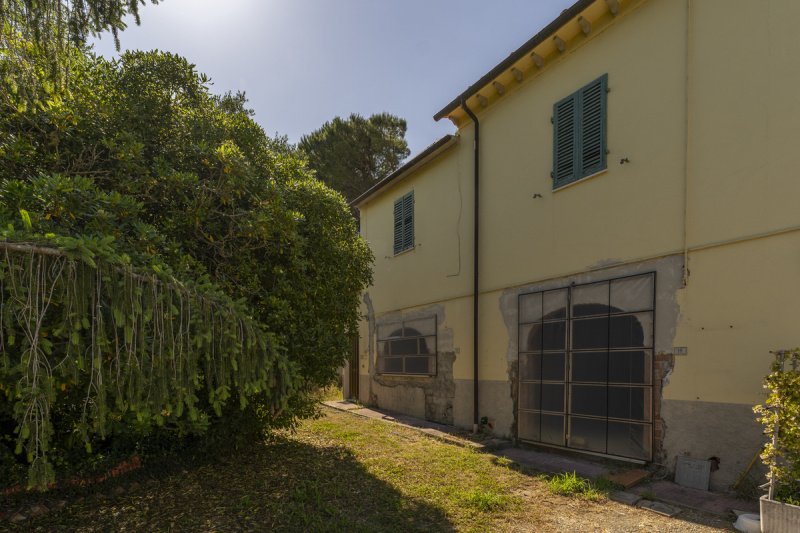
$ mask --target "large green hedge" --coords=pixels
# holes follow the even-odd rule
[[[252,119],[243,95],[213,95],[210,81],[182,57],[156,51],[126,53],[114,62],[78,51],[68,58],[69,87],[34,102],[8,79],[0,78],[0,296],[3,300],[0,352],[0,448],[12,440],[33,466],[31,482],[40,485],[54,479],[48,456],[118,435],[143,434],[165,426],[178,435],[202,432],[229,408],[227,398],[237,397],[237,409],[248,407],[265,423],[291,423],[295,414],[306,412],[308,391],[331,382],[348,351],[348,334],[356,328],[359,295],[371,278],[369,247],[360,239],[343,197],[309,176],[304,161],[283,138],[270,139]],[[14,67],[47,76],[34,51],[7,56],[27,63]]]

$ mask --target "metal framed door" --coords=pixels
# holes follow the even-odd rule
[[[652,403],[655,294],[655,273],[643,274],[521,295],[519,299],[518,436],[521,440],[624,458],[647,460],[652,459]]]

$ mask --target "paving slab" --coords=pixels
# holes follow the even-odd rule
[[[720,516],[728,516],[733,509],[742,510],[748,513],[759,513],[759,502],[739,499],[731,495],[684,487],[669,481],[663,480],[636,486],[629,491],[639,494],[650,493],[657,499],[674,505],[678,505],[700,511],[706,512]]]
[[[649,510],[668,517],[673,517],[680,513],[680,509],[671,506],[661,502],[646,500],[641,500],[637,505],[637,507]]]
[[[634,506],[642,499],[639,495],[633,493],[622,491],[613,491],[609,496],[611,500],[629,505]]]
[[[362,406],[355,402],[350,401],[346,400],[337,400],[333,401],[327,401],[323,402],[323,404],[336,409],[347,411],[356,410],[361,408]]]
[[[642,469],[632,469],[609,475],[607,479],[622,486],[627,489],[639,484],[650,476],[650,472]]]
[[[551,453],[528,449],[516,448],[508,448],[499,451],[497,455],[505,457],[521,465],[529,467],[542,472],[553,473],[575,472],[579,476],[586,478],[594,478],[608,475],[610,471],[605,465],[578,458],[563,456]]]

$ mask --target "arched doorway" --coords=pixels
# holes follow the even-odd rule
[[[621,457],[645,460],[652,459],[652,378],[655,274],[640,275],[522,295],[519,301],[520,321],[517,417],[518,437],[522,440]]]

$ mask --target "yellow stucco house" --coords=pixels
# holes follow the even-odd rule
[[[800,42],[796,30],[800,7],[796,0],[580,0],[435,115],[453,121],[458,133],[441,139],[352,203],[360,210],[361,232],[376,254],[374,284],[365,294],[357,360],[347,384],[350,395],[368,404],[466,428],[482,423],[499,434],[522,442],[674,467],[678,455],[721,459],[711,487],[725,489],[743,472],[763,441],[751,407],[763,399],[762,380],[772,360],[770,350],[800,345]]]

